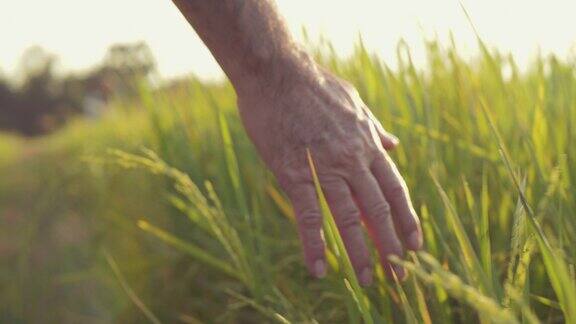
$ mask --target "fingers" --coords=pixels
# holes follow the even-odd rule
[[[355,203],[348,185],[344,179],[340,178],[335,178],[328,181],[321,181],[324,193],[333,215],[353,267],[359,280],[360,284],[367,286],[371,284],[373,279],[373,269],[369,251],[366,244],[360,218],[360,211]]]
[[[411,250],[417,250],[421,248],[423,239],[420,223],[411,202],[407,188],[403,179],[399,173],[394,163],[384,151],[373,163],[372,167],[372,171],[383,193],[391,208],[394,221],[396,224],[399,232],[398,234],[404,242],[406,247]]]
[[[300,238],[303,245],[304,257],[305,263],[311,274],[317,278],[321,278],[325,276],[327,270],[325,252],[325,244],[322,235],[322,218],[318,204],[317,196],[313,184],[304,184],[296,185],[288,190],[286,190],[292,202],[296,217]]]
[[[348,181],[355,196],[358,204],[363,214],[365,223],[376,247],[379,253],[382,265],[389,278],[394,279],[393,272],[401,281],[406,275],[404,268],[390,263],[388,259],[389,255],[395,255],[402,258],[403,252],[402,245],[396,233],[389,204],[382,193],[378,183],[369,170],[356,175],[350,179]]]
[[[383,130],[379,132],[379,136],[383,146],[385,150],[391,150],[395,148],[399,143],[399,139],[395,136],[389,133],[384,130]]]

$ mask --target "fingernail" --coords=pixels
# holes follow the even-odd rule
[[[360,275],[359,280],[360,284],[363,286],[368,286],[372,284],[373,276],[373,271],[371,267],[366,267],[368,268],[363,269]]]
[[[419,230],[414,230],[408,237],[406,242],[408,246],[409,249],[413,250],[417,250],[421,248],[423,243],[422,240],[422,236]]]
[[[314,274],[317,278],[321,278],[325,277],[326,273],[326,264],[324,260],[317,260],[314,264]]]

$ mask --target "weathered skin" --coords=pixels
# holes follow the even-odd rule
[[[361,283],[368,286],[372,281],[373,267],[363,233],[363,223],[379,253],[382,265],[391,278],[393,270],[400,279],[406,276],[404,270],[388,263],[387,255],[403,256],[404,249],[416,250],[422,246],[422,234],[417,216],[412,206],[405,183],[386,151],[392,149],[398,144],[398,140],[382,128],[351,85],[318,66],[292,39],[270,0],[173,0],[212,52],[236,89],[239,109],[247,132],[265,162],[275,175],[280,185],[292,202],[296,214],[307,267],[314,276],[322,277],[326,274],[325,245],[322,236],[322,220],[312,179],[307,160],[306,149],[310,150],[316,165],[323,190],[340,231],[353,265]]]

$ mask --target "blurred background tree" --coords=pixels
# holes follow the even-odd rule
[[[58,129],[74,116],[83,116],[91,118],[99,118],[106,110],[111,97],[131,97],[136,95],[139,87],[152,85],[151,81],[156,71],[155,60],[148,46],[143,42],[125,44],[117,44],[110,47],[101,63],[85,73],[62,75],[55,73],[57,58],[40,47],[32,47],[23,54],[18,71],[17,76],[12,79],[0,76],[0,130],[13,132],[28,136],[42,135]]]

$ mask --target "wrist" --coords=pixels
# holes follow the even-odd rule
[[[295,47],[291,49],[270,57],[269,59],[253,64],[234,80],[231,80],[239,98],[243,97],[269,95],[274,95],[278,93],[284,93],[299,83],[311,82],[318,79],[320,75],[318,66],[311,56],[303,50]]]

